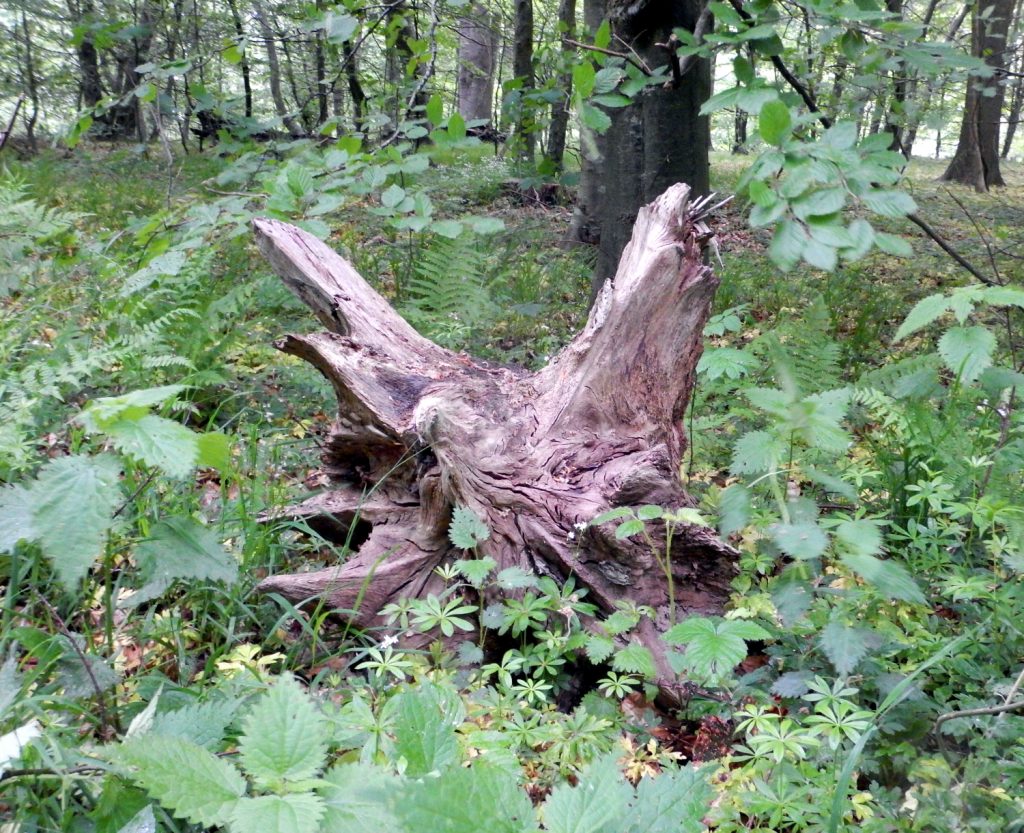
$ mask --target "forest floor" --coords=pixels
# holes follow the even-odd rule
[[[180,382],[193,386],[188,406],[174,415],[191,428],[223,430],[236,445],[230,471],[170,483],[138,473],[129,512],[138,529],[106,553],[103,571],[84,599],[64,594],[41,557],[26,569],[0,559],[4,604],[0,648],[54,627],[58,609],[73,632],[106,631],[88,643],[116,659],[116,670],[136,682],[121,689],[126,721],[160,693],[186,703],[186,689],[228,677],[239,668],[291,670],[329,684],[371,649],[339,641],[348,631],[252,593],[256,580],[273,570],[337,560],[338,551],[303,528],[276,530],[257,516],[326,484],[317,447],[334,415],[335,395],[311,368],[274,350],[273,340],[288,332],[310,332],[317,323],[281,286],[244,231],[198,251],[172,281],[128,293],[122,285],[153,253],[146,242],[175,222],[175,209],[209,202],[232,191],[219,179],[227,163],[213,150],[166,161],[156,152],[86,145],[73,153],[4,160],[3,206],[30,199],[72,224],[41,240],[49,253],[45,266],[28,265],[0,301],[0,360],[11,372],[0,384],[0,483],[17,481],[46,461],[90,447],[73,413],[95,398]],[[1023,637],[1013,623],[1024,562],[1007,541],[1020,531],[1019,474],[998,456],[1018,443],[1024,468],[1019,422],[986,414],[983,394],[960,396],[959,384],[920,356],[936,342],[932,329],[894,343],[894,333],[920,299],[972,284],[972,278],[906,220],[873,220],[913,244],[913,258],[875,253],[826,274],[805,266],[783,273],[765,255],[771,233],[746,225],[747,207],[734,200],[714,216],[720,284],[706,347],[744,355],[722,372],[702,371],[688,424],[692,444],[684,475],[707,517],[726,516],[722,492],[746,466],[735,441],[765,421],[743,379],[770,387],[792,372],[805,404],[907,359],[906,386],[925,406],[866,401],[849,438],[850,453],[816,483],[856,482],[852,504],[823,501],[829,535],[849,517],[889,530],[888,548],[925,586],[926,604],[917,589],[889,597],[836,561],[812,580],[812,625],[780,628],[777,646],[751,639],[750,681],[727,683],[737,708],[768,668],[836,676],[838,689],[855,679],[882,716],[897,673],[924,666],[970,625],[978,651],[919,686],[934,712],[989,703],[1017,674]],[[503,231],[453,240],[396,232],[366,198],[321,216],[331,228],[329,243],[433,340],[501,364],[541,367],[585,322],[592,252],[564,244],[573,209],[523,198],[505,161],[484,156],[433,166],[420,176],[443,218],[469,212],[502,220]],[[996,749],[999,736],[986,728],[983,743],[961,730],[928,751],[949,760],[941,774],[917,762],[912,720],[901,717],[856,783],[894,819],[912,798],[946,819],[935,828],[875,828],[955,830],[960,819],[982,811],[997,830],[1011,814],[1002,793],[1024,784],[1024,724],[1011,720],[1010,751]],[[1006,163],[1007,186],[986,194],[938,182],[941,162],[914,159],[906,185],[929,224],[995,283],[1024,287],[1024,166]],[[110,596],[130,574],[128,552],[159,517],[196,516],[222,530],[244,571],[228,591],[184,587],[144,610],[114,608]],[[746,558],[734,615],[767,620],[787,608],[762,541],[775,518],[771,495],[731,533]],[[36,715],[55,709],[65,751],[80,743],[90,716],[59,684],[41,676],[24,686]],[[592,752],[567,751],[548,738],[516,747],[538,796]],[[79,806],[79,786],[52,785],[34,797],[26,780],[17,799],[54,829],[70,822],[66,802]],[[712,718],[728,720],[726,700],[709,699],[677,727],[688,755]],[[719,808],[719,830],[746,830],[745,784],[736,776]],[[713,155],[713,187],[729,196],[748,161],[743,156]],[[801,474],[823,466],[813,438],[794,442],[800,427],[790,432],[790,469]],[[975,319],[1009,341],[999,348],[1016,359],[1018,335],[1000,315],[979,308]],[[472,288],[473,308],[429,295],[453,274]],[[812,774],[836,784],[845,740],[833,741]],[[768,770],[746,759],[751,780],[811,778],[803,768]],[[635,763],[656,769],[669,759],[641,754],[652,736],[630,728]],[[603,712],[610,743],[641,704]],[[860,640],[844,656],[827,632],[841,619]],[[799,809],[820,821],[832,793],[824,787]],[[952,809],[942,803],[943,789],[954,783],[977,800]],[[547,720],[527,711],[532,695],[516,706],[508,724]],[[25,232],[0,220],[0,244]],[[860,586],[865,596],[841,599],[843,589]],[[775,703],[793,692],[772,688]]]

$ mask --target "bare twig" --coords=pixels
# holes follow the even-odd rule
[[[933,727],[933,731],[938,728],[941,724],[950,720],[965,717],[993,715],[1024,709],[1024,699],[996,706],[972,709],[968,709],[946,713],[941,715],[937,718]]]
[[[590,44],[585,43],[569,38],[563,38],[562,42],[564,43],[584,50],[621,58],[626,60],[646,75],[652,76],[653,72],[643,59],[634,53],[616,51]]]
[[[17,99],[13,113],[6,129],[0,137],[0,151],[4,148],[13,130],[20,109],[25,99],[25,95],[23,92]]]

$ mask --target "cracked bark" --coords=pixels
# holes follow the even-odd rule
[[[622,599],[653,607],[658,615],[631,637],[653,651],[663,681],[672,679],[658,631],[669,624],[668,582],[653,553],[641,540],[616,540],[612,526],[591,528],[580,537],[575,529],[611,507],[651,504],[673,507],[694,505],[677,478],[687,440],[682,426],[701,349],[701,334],[718,281],[702,255],[712,235],[700,217],[706,201],[691,203],[689,187],[679,184],[642,209],[614,280],[605,284],[583,330],[545,368],[535,373],[490,365],[444,349],[419,335],[338,255],[307,233],[278,221],[261,219],[254,222],[258,245],[289,288],[315,313],[328,332],[286,336],[277,347],[314,365],[333,384],[340,408],[322,456],[331,487],[274,517],[303,518],[330,539],[351,544],[354,554],[336,568],[267,577],[259,587],[297,603],[320,599],[361,626],[383,625],[379,610],[393,600],[442,590],[435,567],[465,555],[450,544],[447,534],[452,508],[463,505],[486,522],[492,534],[478,549],[496,560],[500,569],[515,566],[563,581],[572,575],[606,614]],[[671,547],[677,614],[721,612],[735,570],[736,552],[705,528],[691,527],[677,532]]]

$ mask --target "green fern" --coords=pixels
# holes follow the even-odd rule
[[[401,306],[400,310],[410,322],[426,335],[442,343],[457,343],[465,339],[495,316],[498,310],[483,275],[484,255],[478,250],[479,240],[474,236],[465,234],[455,239],[437,237],[419,253],[416,274],[408,284],[408,301]]]
[[[786,322],[761,337],[754,345],[755,350],[770,360],[782,385],[792,384],[804,395],[812,394],[841,387],[842,383],[841,348],[829,333],[831,324],[827,308],[819,295],[799,320]]]

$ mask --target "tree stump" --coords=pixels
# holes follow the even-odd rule
[[[488,525],[491,537],[478,548],[502,569],[515,566],[562,582],[572,576],[605,613],[625,599],[656,610],[630,637],[651,649],[664,680],[671,678],[659,632],[669,625],[668,580],[646,541],[615,538],[613,524],[579,529],[608,508],[654,504],[666,507],[693,506],[678,477],[686,441],[683,422],[717,279],[703,257],[712,233],[701,219],[709,201],[689,202],[689,188],[681,183],[641,210],[613,281],[606,283],[583,330],[545,368],[535,373],[483,363],[443,348],[420,335],[336,253],[306,232],[275,220],[254,220],[257,244],[290,289],[314,311],[328,332],[285,336],[276,346],[313,364],[334,386],[340,407],[322,454],[330,488],[284,511],[287,517],[305,519],[326,537],[356,545],[352,558],[335,568],[267,577],[258,587],[297,603],[321,599],[360,626],[383,625],[379,612],[387,603],[443,590],[435,567],[467,555],[448,540],[452,508],[468,507]],[[704,526],[677,529],[670,549],[677,615],[721,613],[738,554]],[[650,526],[656,544],[663,545],[663,531]]]

